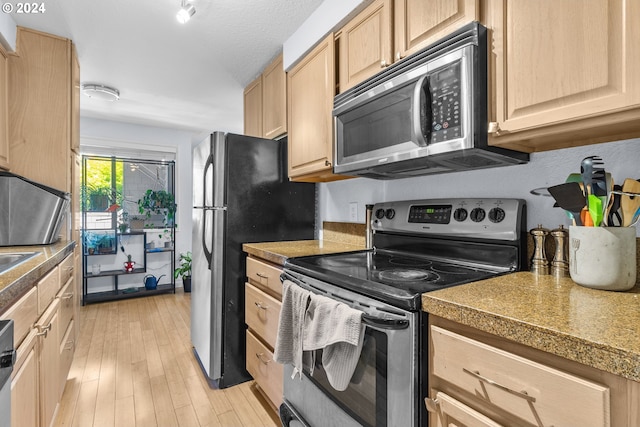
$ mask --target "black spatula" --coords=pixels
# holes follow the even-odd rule
[[[580,214],[585,205],[585,197],[578,182],[567,182],[565,183],[554,186],[548,188],[549,193],[552,195],[560,207],[572,214],[575,225],[582,225],[582,222],[580,218]]]

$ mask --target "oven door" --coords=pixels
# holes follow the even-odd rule
[[[352,378],[345,391],[337,391],[329,383],[322,362],[322,351],[316,351],[315,366],[311,374],[311,352],[305,352],[303,374],[292,379],[293,367],[289,365],[284,366],[284,403],[297,414],[302,425],[347,427],[351,426],[390,427],[416,426],[418,421],[418,402],[420,393],[418,369],[418,313],[405,311],[328,284],[309,288],[314,292],[324,294],[363,311],[363,320],[366,325],[362,351]]]

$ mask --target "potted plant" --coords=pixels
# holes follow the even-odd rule
[[[172,222],[175,216],[176,206],[174,195],[164,190],[159,190],[155,191],[148,188],[142,198],[138,200],[138,209],[139,213],[145,215],[148,220],[152,214],[160,214],[164,215],[164,224],[165,226]]]
[[[100,238],[96,233],[89,231],[84,231],[84,243],[87,254],[93,255],[96,251],[98,247]]]
[[[115,253],[114,245],[114,241],[113,237],[107,234],[102,234],[98,239],[98,252],[101,254],[106,254]]]
[[[191,292],[191,276],[192,258],[192,254],[190,251],[185,253],[181,253],[179,260],[180,265],[175,269],[174,274],[174,278],[182,277],[183,285],[184,292]]]

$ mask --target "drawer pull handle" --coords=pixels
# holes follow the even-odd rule
[[[67,294],[63,294],[62,297],[63,300],[68,300],[73,298],[74,296],[74,294],[72,293],[65,293]]]
[[[476,378],[482,382],[489,384],[502,390],[522,398],[532,403],[536,402],[536,398],[528,395],[526,391],[519,392],[511,389],[490,379],[480,375],[479,371],[471,371],[463,367],[464,372],[471,375]]]
[[[268,279],[268,276],[262,273],[258,272],[257,271],[256,275],[261,278],[266,279]]]
[[[254,304],[255,304],[257,308],[264,310],[267,310],[268,308],[268,306],[264,305],[260,302],[254,302]]]
[[[65,345],[64,349],[69,351],[73,349],[74,345],[74,340],[69,340]]]
[[[266,365],[272,361],[269,359],[265,359],[264,357],[264,353],[256,353],[256,357],[257,357],[259,361],[265,365]]]
[[[49,331],[50,331],[52,327],[51,323],[47,324],[49,325],[43,326],[37,325],[36,328],[37,328],[39,332],[35,335],[38,336],[44,336],[46,339],[48,332]]]
[[[439,401],[436,399],[432,399],[428,397],[424,399],[426,408],[428,412],[438,412]]]

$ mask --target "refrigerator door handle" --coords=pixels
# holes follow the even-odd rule
[[[211,251],[207,241],[207,228],[206,224],[207,220],[207,210],[209,210],[207,206],[207,193],[208,189],[207,184],[208,183],[207,176],[208,169],[213,167],[213,156],[211,153],[208,157],[204,166],[202,177],[203,177],[203,196],[202,200],[204,205],[202,235],[201,234],[202,246],[203,250],[209,269],[211,269],[212,252]]]

